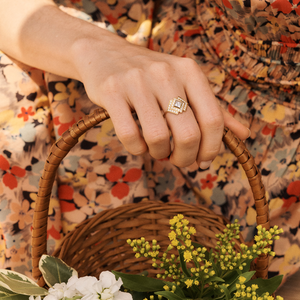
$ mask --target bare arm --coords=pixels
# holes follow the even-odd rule
[[[108,47],[116,39],[116,46],[125,41],[111,33],[92,24],[70,16],[61,11],[51,0],[0,0],[0,49],[10,56],[24,63],[53,73],[59,75],[80,80],[81,78],[74,65],[74,59],[72,55],[72,49],[76,43],[82,40],[95,39],[104,44]]]
[[[178,166],[188,166],[196,161],[201,167],[206,166],[218,153],[220,148],[224,124],[232,130],[242,139],[247,139],[249,131],[245,127],[221,110],[210,88],[207,80],[200,68],[193,60],[159,53],[133,45],[118,36],[87,22],[70,16],[61,11],[49,0],[0,0],[0,49],[12,57],[24,63],[62,76],[76,79],[83,82],[90,99],[98,105],[107,109],[114,124],[117,135],[129,152],[138,155],[148,150],[153,157],[159,159],[167,157],[171,151],[169,133],[170,129],[174,139],[174,148],[170,157],[171,162]],[[179,95],[190,103],[187,111],[179,115],[167,114],[164,118],[160,110],[167,111],[169,100]],[[136,110],[143,130],[142,136],[132,117],[131,110]]]

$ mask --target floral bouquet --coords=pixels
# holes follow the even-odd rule
[[[130,293],[119,291],[122,284],[121,277],[117,280],[114,274],[108,271],[104,271],[99,275],[99,280],[95,277],[91,276],[87,276],[79,278],[77,271],[67,265],[60,259],[47,255],[43,255],[40,261],[39,267],[43,275],[44,280],[50,288],[48,290],[39,286],[29,278],[19,273],[8,270],[0,270],[0,299],[11,300],[74,300],[78,299],[87,300],[96,300],[100,299],[115,300],[132,300],[132,297]]]
[[[222,234],[217,234],[217,246],[213,249],[209,250],[199,244],[192,241],[192,237],[196,232],[195,227],[188,227],[189,221],[182,215],[178,215],[170,220],[170,232],[168,236],[170,243],[165,252],[161,253],[159,244],[154,239],[151,243],[143,238],[127,241],[135,253],[136,258],[144,257],[151,260],[153,268],[157,269],[157,278],[152,278],[144,274],[137,275],[112,271],[105,271],[100,274],[99,279],[89,276],[79,278],[76,271],[57,258],[46,255],[42,256],[39,266],[49,290],[40,287],[32,280],[21,274],[7,270],[0,270],[0,299],[13,300],[74,300],[78,299],[87,300],[167,300],[284,300],[279,296],[274,298],[273,294],[282,281],[282,276],[277,276],[270,279],[255,278],[255,271],[250,270],[251,263],[261,254],[276,255],[271,250],[270,246],[282,231],[276,226],[267,230],[258,225],[254,243],[251,247],[241,243],[239,248],[235,247],[235,240],[239,238],[240,226],[237,222],[227,225]]]

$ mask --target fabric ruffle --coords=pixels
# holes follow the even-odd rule
[[[254,117],[258,117],[264,121],[277,125],[286,126],[295,126],[299,121],[299,114],[298,107],[300,100],[298,93],[300,83],[299,72],[300,70],[297,64],[297,58],[299,63],[298,45],[289,43],[272,42],[259,40],[247,36],[229,22],[224,13],[216,4],[211,1],[204,1],[197,6],[201,38],[211,55],[217,58],[221,69],[226,70],[227,76],[223,83],[223,86],[217,96],[231,104],[235,109],[244,114],[248,113]]]

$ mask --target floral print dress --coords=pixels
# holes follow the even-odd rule
[[[261,172],[270,207],[271,225],[277,224],[285,230],[281,239],[273,245],[276,255],[270,266],[270,276],[280,274],[289,276],[300,268],[300,126],[299,122],[300,86],[300,0],[162,0],[156,3],[152,0],[62,0],[56,2],[64,12],[116,33],[131,42],[154,50],[179,56],[193,58],[203,69],[220,104],[251,130],[251,135],[246,144]],[[79,223],[103,210],[146,199],[203,204],[232,220],[239,219],[246,240],[251,240],[255,231],[256,219],[254,204],[246,176],[232,153],[225,150],[215,159],[209,170],[201,170],[196,165],[180,169],[170,164],[168,160],[153,160],[149,155],[135,156],[128,154],[116,137],[111,121],[107,120],[86,133],[63,161],[58,171],[50,206],[48,228],[48,246],[50,254],[59,243],[62,237]],[[30,276],[31,267],[30,250],[32,217],[39,180],[47,154],[51,145],[65,130],[96,107],[87,97],[81,82],[57,76],[20,63],[0,52],[0,177],[0,267],[10,268]]]

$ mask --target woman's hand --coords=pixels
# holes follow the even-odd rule
[[[167,158],[171,153],[170,162],[180,167],[188,166],[196,161],[203,169],[207,168],[212,160],[216,157],[221,147],[224,124],[237,134],[241,139],[246,139],[249,133],[248,129],[235,120],[232,116],[221,109],[209,86],[208,81],[198,65],[192,60],[159,53],[137,46],[132,45],[118,37],[112,37],[104,52],[97,39],[89,40],[84,39],[76,43],[72,49],[73,57],[81,57],[76,62],[78,72],[82,77],[88,95],[93,102],[104,108],[109,112],[119,139],[130,153],[137,155],[144,153],[148,150],[151,156],[157,159]],[[179,96],[188,102],[189,106],[186,111],[177,115],[167,112],[169,101]],[[132,110],[137,113],[142,129],[141,134],[132,116]],[[173,145],[170,144],[170,133],[173,137]]]
[[[154,158],[161,159],[170,156],[170,160],[173,164],[181,167],[188,166],[196,161],[202,168],[206,168],[219,152],[224,125],[228,127],[242,139],[246,139],[249,133],[247,129],[228,114],[221,110],[209,86],[207,79],[197,64],[193,60],[159,53],[131,44],[120,37],[85,21],[70,16],[58,9],[51,0],[14,0],[12,1],[2,1],[0,13],[0,49],[14,58],[28,65],[60,75],[82,81],[91,100],[108,111],[114,124],[117,135],[128,151],[137,155],[149,151]],[[179,96],[190,103],[186,112],[176,115],[169,112],[163,115],[167,110],[170,100]],[[131,111],[136,111],[142,128],[141,134],[132,116]],[[170,143],[170,133],[173,137],[173,144]]]

